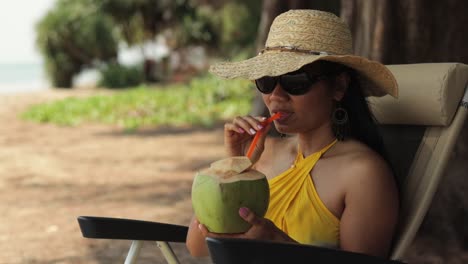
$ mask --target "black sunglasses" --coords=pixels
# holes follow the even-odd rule
[[[278,83],[279,83],[284,91],[291,95],[303,95],[309,91],[314,84],[329,77],[329,75],[324,74],[316,75],[312,75],[305,72],[296,72],[274,77],[266,76],[256,80],[255,81],[256,86],[259,91],[264,94],[268,94],[272,93]]]

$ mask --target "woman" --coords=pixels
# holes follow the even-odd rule
[[[212,67],[211,72],[225,78],[243,77],[254,81],[271,115],[280,112],[282,116],[274,122],[276,129],[288,137],[272,138],[263,136],[251,158],[255,163],[254,168],[267,175],[270,186],[270,204],[265,218],[254,215],[248,208],[239,208],[239,215],[253,225],[246,233],[232,235],[211,233],[194,218],[190,225],[186,243],[193,256],[208,255],[204,239],[208,236],[236,237],[318,245],[379,256],[388,256],[398,217],[398,191],[391,169],[386,161],[381,140],[365,100],[365,96],[397,95],[396,80],[385,66],[351,54],[351,36],[348,28],[336,15],[316,10],[292,10],[280,15],[273,21],[264,50],[257,56],[245,61],[219,64]],[[244,116],[236,118],[225,126],[225,144],[228,156],[243,156],[254,135],[260,130],[271,128],[262,126],[263,117]]]

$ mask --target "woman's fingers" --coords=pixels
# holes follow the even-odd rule
[[[239,210],[239,214],[245,221],[254,226],[259,225],[262,223],[262,218],[257,217],[251,210],[245,207],[241,207]]]
[[[205,237],[209,235],[210,233],[206,227],[207,226],[202,225],[204,224],[198,223],[198,227],[203,236],[205,236]]]
[[[241,234],[227,234],[215,233],[209,232],[209,230],[202,224],[198,224],[198,227],[200,231],[204,237],[222,238],[235,238],[240,237],[243,235]]]
[[[262,123],[267,119],[264,117],[240,116],[234,118],[232,122],[226,123],[224,127],[225,145],[228,156],[240,156],[245,155],[250,142],[255,135],[265,130],[265,124]],[[258,145],[264,143],[264,137],[262,137],[257,144]],[[257,151],[255,152],[259,152],[255,154],[256,158],[262,152]],[[258,147],[257,147],[257,149],[263,149]]]
[[[263,129],[263,126],[261,122],[257,119],[251,116],[246,116],[240,117],[241,116],[237,117],[233,120],[233,124],[237,127],[235,128],[240,128],[244,131],[245,131],[251,135],[255,135],[259,130]]]
[[[258,131],[262,130],[264,127],[263,121],[267,119],[264,117],[238,116],[230,123],[226,123],[225,126],[225,130],[239,133],[243,133],[246,132],[251,135],[255,135]]]
[[[225,131],[232,132],[233,134],[235,133],[239,133],[241,134],[245,133],[245,130],[238,126],[233,123],[227,123],[224,125]]]

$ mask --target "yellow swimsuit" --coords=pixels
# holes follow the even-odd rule
[[[302,152],[299,150],[295,161],[292,167],[269,181],[270,187],[270,202],[268,210],[265,217],[274,222],[274,224],[298,242],[305,244],[339,248],[339,219],[332,214],[325,206],[318,195],[315,188],[310,172],[322,155],[331,147],[335,144],[337,139],[323,149],[304,158]]]

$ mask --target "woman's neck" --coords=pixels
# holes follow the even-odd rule
[[[336,139],[332,132],[330,125],[327,124],[316,129],[307,131],[303,133],[299,133],[297,137],[298,145],[301,150],[303,155],[306,157],[322,149]]]

